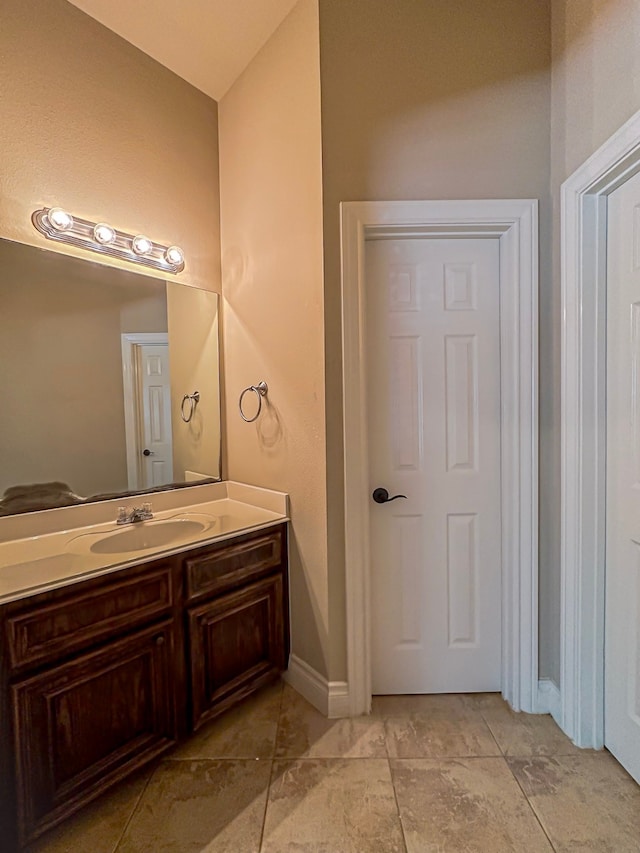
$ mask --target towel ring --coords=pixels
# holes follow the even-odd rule
[[[192,394],[187,394],[183,396],[181,406],[181,413],[182,419],[185,423],[189,423],[191,421],[200,398],[200,392],[196,391]],[[185,412],[185,404],[188,400],[189,404]]]
[[[248,423],[254,422],[260,414],[262,405],[262,397],[266,396],[268,390],[268,386],[266,382],[262,381],[256,385],[252,385],[244,389],[241,394],[239,400],[239,408],[240,414],[243,420]],[[244,414],[243,407],[243,397],[249,392],[254,392],[258,399],[258,407],[257,411],[253,417],[248,417]]]

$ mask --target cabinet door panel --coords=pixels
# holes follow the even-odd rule
[[[191,609],[189,613],[189,626],[193,711],[193,728],[196,729],[206,721],[275,676],[285,668],[283,586],[282,575],[276,575],[254,584],[244,589]]]
[[[164,622],[96,652],[84,655],[12,686],[20,838],[24,843],[59,821],[110,785],[173,744],[176,739],[172,667],[174,648],[171,622]]]

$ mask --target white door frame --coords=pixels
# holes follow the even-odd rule
[[[640,170],[640,112],[633,116],[562,185],[561,197],[562,305],[562,398],[561,433],[562,475],[561,579],[562,589],[561,618],[561,728],[581,747],[602,748],[604,741],[604,655],[606,476],[606,312],[607,272],[607,196]]]
[[[537,711],[538,686],[538,220],[538,200],[489,200],[364,202],[341,203],[344,439],[347,662],[350,714],[369,713],[371,705],[369,515],[370,507],[366,410],[365,240],[373,237],[498,238],[500,250],[501,419],[502,605],[502,694],[515,710]]]
[[[128,490],[137,490],[142,488],[140,461],[140,429],[141,407],[137,352],[138,347],[145,345],[168,345],[168,332],[153,332],[151,333],[121,333],[121,341],[123,376],[125,435],[128,486]]]

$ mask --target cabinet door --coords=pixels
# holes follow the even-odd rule
[[[245,588],[189,610],[190,659],[192,683],[192,722],[194,730],[208,720],[279,674],[286,666],[286,651],[282,576],[278,574]]]
[[[14,685],[11,690],[14,722],[14,739],[20,840],[24,844],[58,822],[105,789],[172,745],[176,740],[172,666],[174,643],[172,624],[166,621],[94,652],[83,655]]]

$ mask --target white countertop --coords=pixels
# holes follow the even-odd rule
[[[221,483],[110,501],[95,505],[52,510],[28,514],[32,519],[19,516],[0,519],[0,604],[162,557],[179,553],[288,520],[288,495],[281,493],[227,481]],[[104,553],[94,550],[95,543],[113,537],[109,542],[128,541],[115,539],[132,530],[134,539],[147,530],[153,532],[168,523],[189,531],[168,544],[148,545],[141,549]],[[154,510],[153,520],[118,526],[115,522],[116,513],[113,505],[137,505],[150,500]],[[10,519],[14,519],[16,528],[22,534],[31,527],[35,533],[12,539],[8,534]],[[49,529],[66,522],[74,524],[63,529]]]

